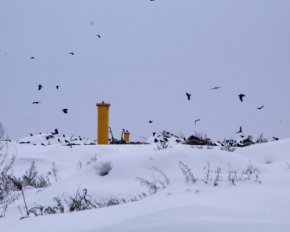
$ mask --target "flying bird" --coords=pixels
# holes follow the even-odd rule
[[[217,86],[212,88],[210,89],[212,90],[216,90],[222,88]]]
[[[71,52],[67,54],[74,55],[76,54],[74,52]]]
[[[151,120],[149,120],[149,123],[153,123],[153,121]]]
[[[38,86],[38,90],[40,91],[43,87],[40,83]]]
[[[247,95],[243,94],[240,94],[238,95],[241,102],[243,102],[243,98]]]
[[[242,127],[240,125],[239,129],[240,130],[235,133],[239,134],[237,133],[242,133]]]
[[[40,104],[40,102],[38,101],[34,101],[36,102],[32,102],[32,104]]]
[[[196,123],[202,119],[196,119],[195,121],[195,125],[196,127]]]
[[[261,106],[256,109],[260,110],[264,108],[264,105]]]
[[[187,99],[190,100],[191,96],[191,94],[186,92]]]
[[[68,109],[62,109],[63,113],[67,114],[68,113]]]

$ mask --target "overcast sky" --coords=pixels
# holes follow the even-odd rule
[[[122,128],[130,130],[134,140],[139,140],[143,137],[149,137],[153,131],[169,130],[174,133],[188,136],[196,131],[203,133],[214,139],[237,138],[236,132],[242,125],[245,135],[251,134],[257,136],[262,133],[267,137],[277,136],[283,138],[290,137],[290,0],[158,0],[152,1],[144,0],[0,0],[0,118],[10,138],[18,139],[32,133],[52,131],[57,127],[61,133],[96,137],[97,119],[96,103],[103,100],[110,103],[110,125],[116,138],[120,136]],[[237,98],[241,92],[246,95],[243,103]],[[68,115],[61,113],[63,108],[69,108]],[[217,91],[209,90],[214,86],[223,87]],[[192,94],[190,102],[186,97],[186,91]],[[45,87],[40,92],[37,89],[39,83]],[[32,101],[41,101],[40,105],[33,105]],[[195,127],[194,119],[201,119]],[[266,106],[261,110],[255,109],[261,105]],[[56,91],[55,85],[61,85],[60,89]],[[148,120],[155,121],[149,125]],[[68,55],[72,51],[76,55]]]

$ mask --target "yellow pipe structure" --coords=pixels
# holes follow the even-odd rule
[[[108,144],[109,140],[109,110],[110,104],[106,103],[105,104],[103,100],[102,103],[98,103],[96,104],[98,109],[98,136],[97,134],[98,140],[98,144]]]
[[[127,143],[129,143],[130,133],[131,132],[123,132],[123,140]]]

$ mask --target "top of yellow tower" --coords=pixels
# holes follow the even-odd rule
[[[105,103],[103,100],[101,103],[97,103],[96,106],[104,106],[109,107],[111,105],[109,103]]]

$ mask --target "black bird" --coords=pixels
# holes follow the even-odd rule
[[[60,86],[58,85],[56,85],[56,89],[58,90]]]
[[[240,94],[238,95],[241,102],[243,102],[243,98],[247,95],[243,94]]]
[[[35,59],[35,57],[33,56],[31,56],[30,59]]]
[[[264,108],[264,105],[261,106],[256,109],[260,110]]]
[[[277,137],[273,137],[273,140],[278,141],[280,139]]]
[[[59,134],[59,132],[57,128],[56,128],[54,133],[55,135]]]
[[[153,121],[151,120],[149,120],[149,123],[153,123]]]
[[[76,54],[74,52],[71,52],[67,54],[74,55]]]
[[[244,135],[240,135],[241,139],[242,138],[246,137]]]
[[[190,100],[191,96],[191,94],[186,92],[187,99]]]
[[[38,86],[38,90],[40,91],[43,87],[40,83]]]
[[[153,134],[154,137],[156,133],[156,132],[151,133]]]
[[[99,34],[95,36],[99,37],[97,38],[101,38],[101,36]]]
[[[238,132],[235,133],[242,133],[242,129],[241,125]]]
[[[222,88],[217,86],[212,88],[210,89],[212,90],[216,90]]]
[[[38,101],[34,102],[31,104],[40,104],[40,102]]]
[[[30,132],[30,136],[33,136],[32,132],[31,134]]]
[[[195,121],[195,125],[196,127],[196,123],[202,119],[196,119]]]
[[[68,109],[62,109],[63,113],[67,114],[68,113]]]
[[[58,137],[58,142],[61,143],[61,141]]]
[[[43,143],[40,144],[43,146],[45,146],[45,144]]]
[[[154,141],[156,144],[159,140],[155,138]]]

